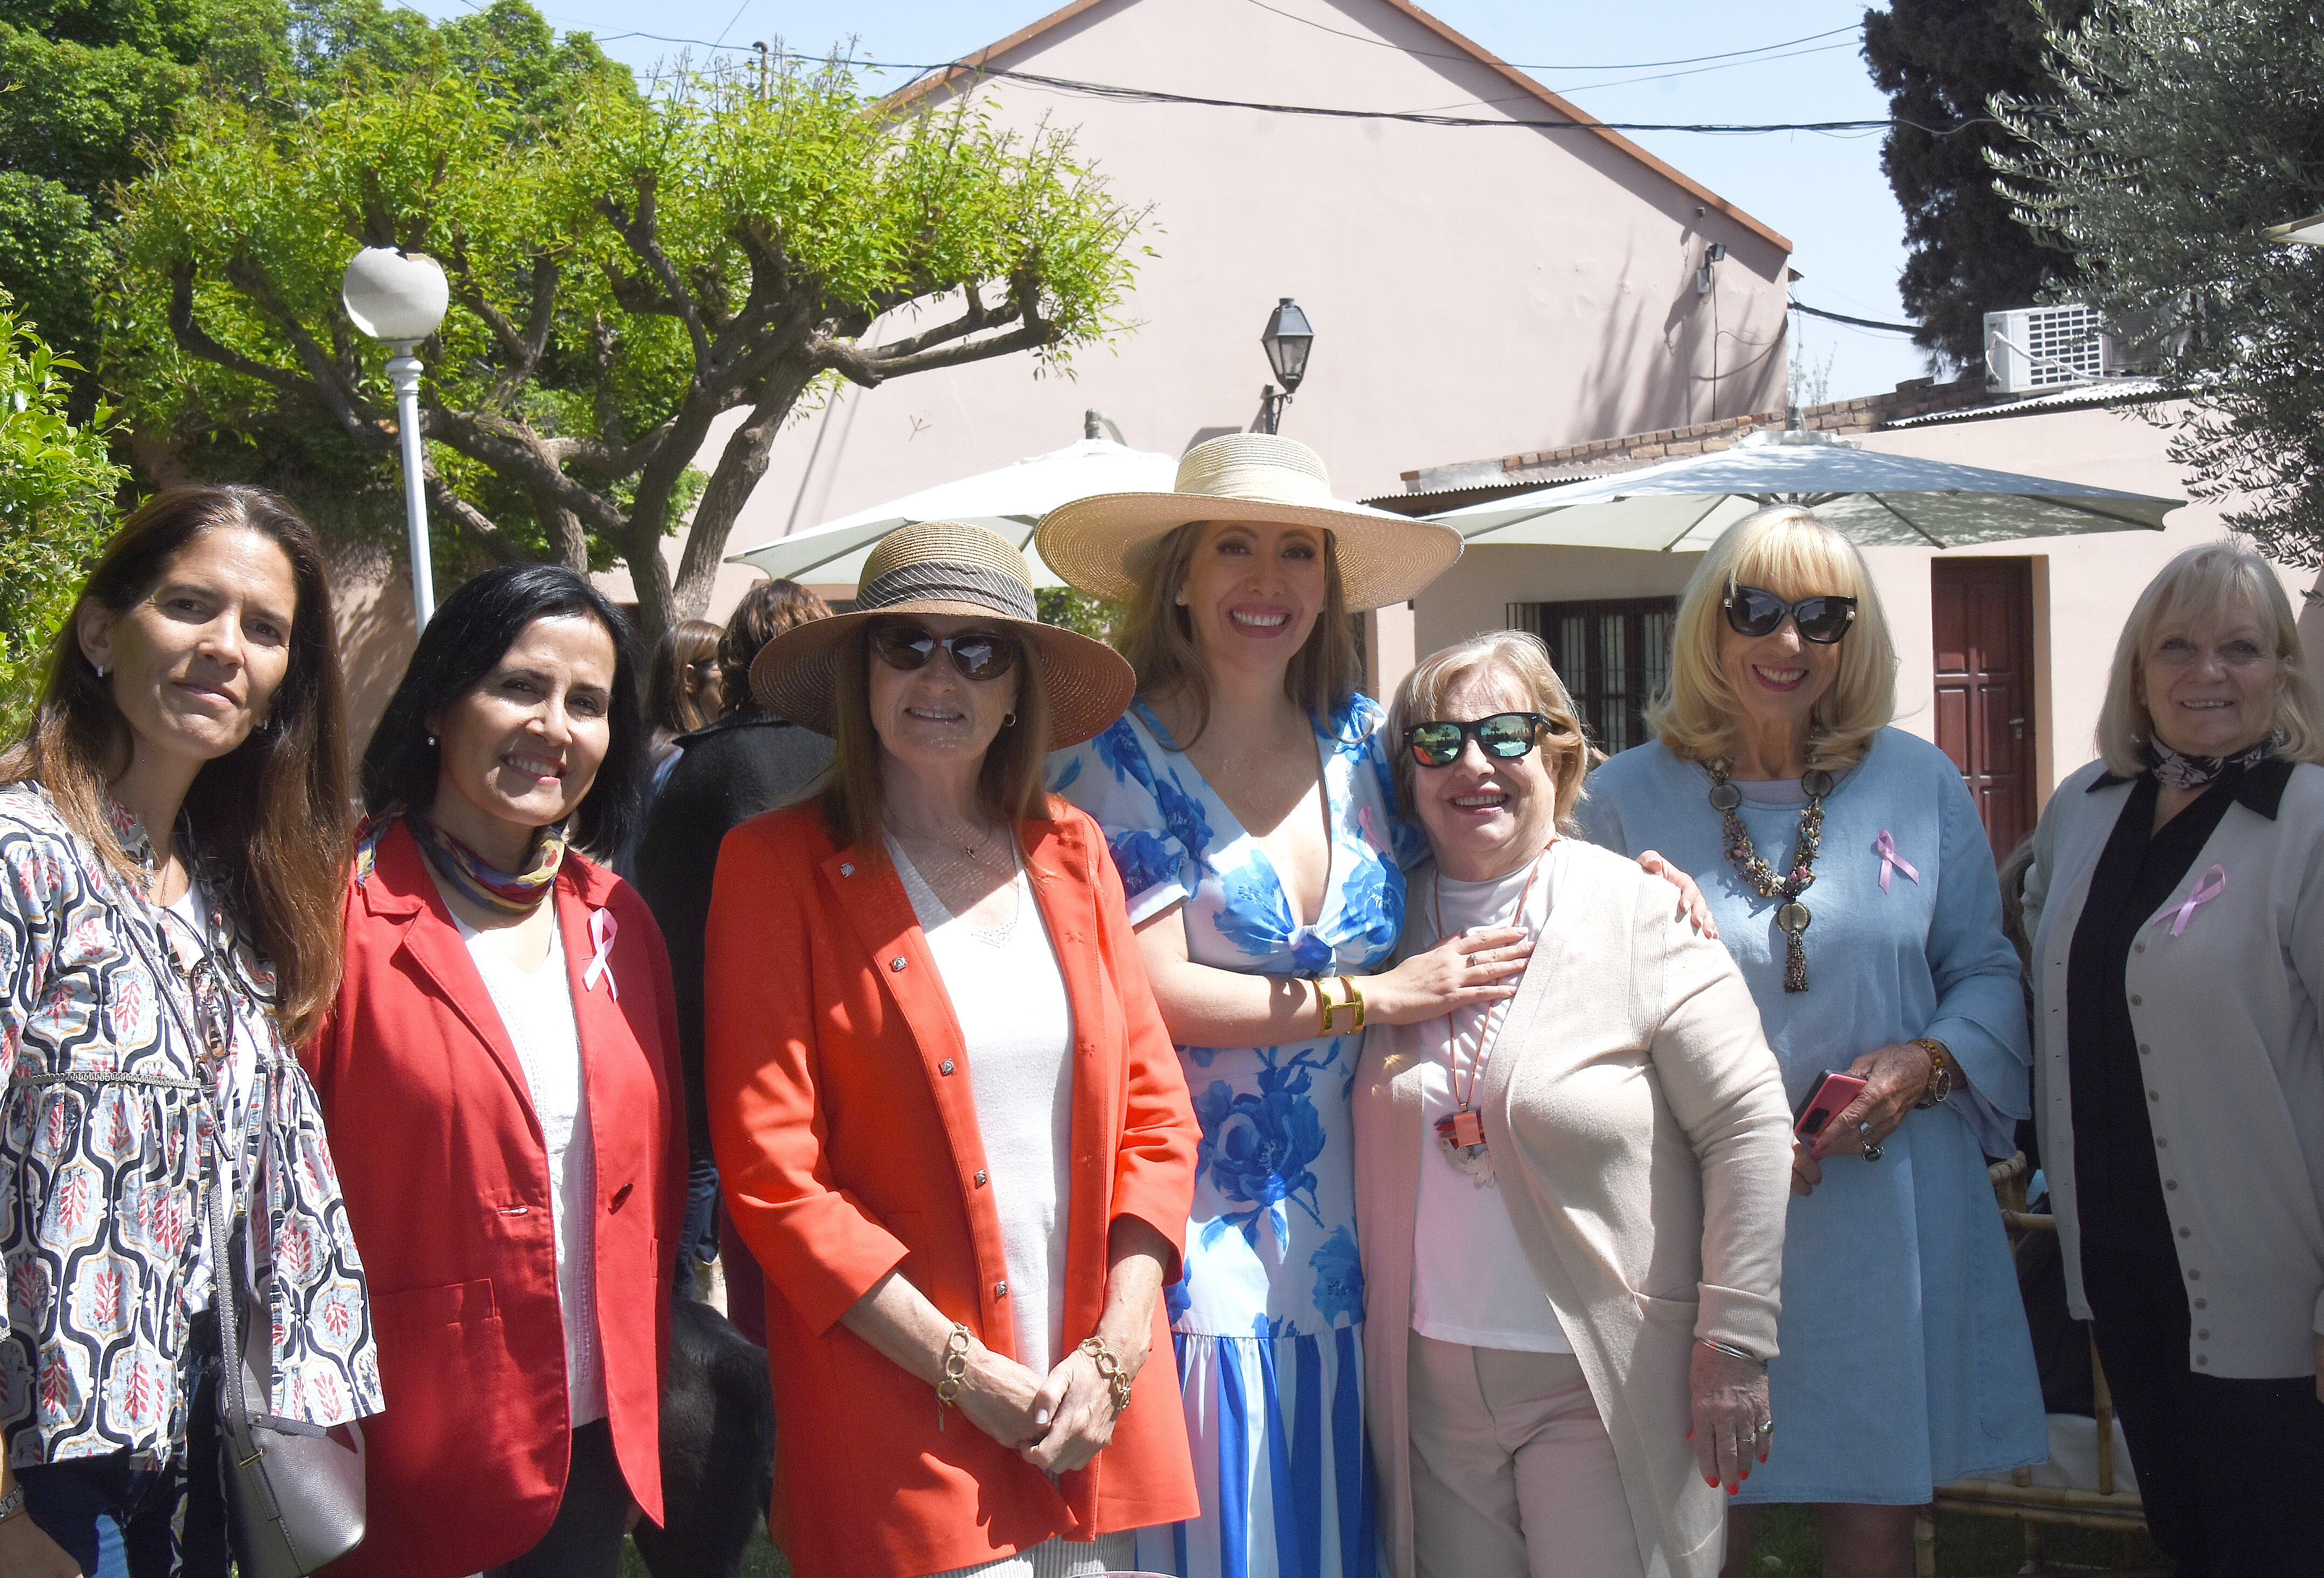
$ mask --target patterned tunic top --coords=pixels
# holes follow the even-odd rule
[[[201,1023],[156,908],[125,889],[34,785],[0,788],[0,1267],[5,1267],[5,1313],[0,1313],[0,1419],[12,1464],[22,1467],[125,1450],[163,1458],[183,1442],[189,1399],[179,1384],[191,1321],[213,1298],[203,1192],[213,1129],[213,1081],[179,1027]],[[253,1177],[266,1208],[252,1224],[272,1248],[272,1414],[326,1426],[383,1409],[361,1264],[348,1230],[315,1094],[272,1019],[274,975],[229,915],[213,907],[206,928],[232,1026],[232,1055],[257,1067],[247,1132],[228,1138],[229,1183]],[[133,817],[115,807],[115,827],[130,856],[151,868],[151,846]]]

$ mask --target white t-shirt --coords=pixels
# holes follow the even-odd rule
[[[1462,1010],[1431,1025],[1432,1059],[1420,1074],[1424,1121],[1415,1238],[1412,1328],[1437,1341],[1495,1350],[1555,1353],[1573,1351],[1522,1249],[1498,1184],[1487,1174],[1474,1176],[1457,1170],[1439,1143],[1434,1125],[1458,1110],[1452,1071],[1453,1040],[1458,1039],[1462,1089],[1467,1090],[1480,1026],[1487,1037],[1487,1075],[1498,1059],[1517,1055],[1520,1048],[1492,1044],[1511,1000],[1502,999],[1484,1010]],[[1530,865],[1488,882],[1462,882],[1436,874],[1437,911],[1412,918],[1434,938],[1457,932],[1517,925],[1537,934],[1548,913],[1562,844],[1552,844],[1526,892]],[[1526,915],[1512,918],[1523,893]],[[1551,961],[1536,960],[1535,968],[1554,967]],[[1444,932],[1433,929],[1440,913]]]
[[[564,1338],[570,1423],[577,1426],[608,1415],[594,1290],[595,1165],[581,1049],[560,927],[552,925],[548,957],[530,974],[519,967],[491,937],[460,920],[462,934],[517,1054],[545,1142],[558,1289]]]
[[[1015,875],[1016,920],[1003,927],[986,931],[951,915],[892,836],[887,844],[908,894],[960,1027],[993,1202],[1001,1231],[1017,1360],[1044,1379],[1058,1361],[1063,1337],[1073,1084],[1071,1012],[1054,947],[1020,864]]]

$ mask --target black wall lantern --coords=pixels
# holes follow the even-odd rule
[[[1270,435],[1278,431],[1282,408],[1305,379],[1314,332],[1305,313],[1291,298],[1285,297],[1272,312],[1260,341],[1281,389],[1268,385],[1262,395],[1266,429]]]

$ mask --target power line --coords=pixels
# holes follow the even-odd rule
[[[1793,300],[1788,304],[1791,309],[1821,318],[1865,328],[1906,334],[1921,333],[1921,326],[1885,322],[1840,314],[1805,305]]]
[[[1074,79],[957,60],[937,64],[915,64],[855,59],[848,63],[866,69],[908,73],[911,81],[936,72],[1013,81],[1063,93],[1117,101],[1237,109],[1299,116],[1397,122],[1452,128],[1523,128],[1545,131],[1673,132],[1708,134],[1752,134],[1802,132],[1834,134],[1881,131],[1904,125],[1932,136],[1950,136],[1978,125],[2000,124],[1990,116],[1969,117],[1946,127],[1923,125],[1901,116],[1778,123],[1661,123],[1465,117],[1427,112],[1358,109],[1222,98]],[[709,41],[637,31],[602,36],[600,43],[634,38],[731,52],[743,52]],[[818,61],[823,58],[782,51],[785,60]]]

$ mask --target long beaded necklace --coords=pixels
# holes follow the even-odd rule
[[[1708,801],[1722,817],[1726,856],[1744,882],[1763,898],[1782,899],[1775,920],[1787,939],[1784,983],[1786,992],[1803,992],[1808,988],[1803,937],[1812,917],[1798,896],[1812,884],[1823,817],[1822,801],[1832,789],[1832,776],[1822,769],[1809,769],[1799,780],[1809,802],[1800,815],[1794,862],[1788,873],[1782,875],[1757,852],[1748,830],[1738,814],[1742,793],[1731,781],[1731,765],[1722,758],[1705,764],[1712,781]]]

